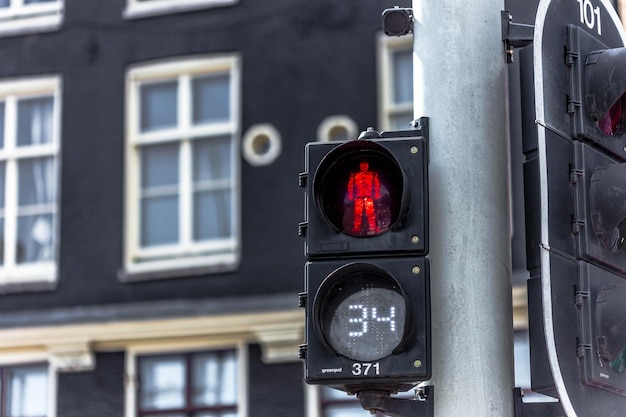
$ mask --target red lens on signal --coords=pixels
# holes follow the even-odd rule
[[[390,230],[402,217],[406,201],[405,181],[403,172],[394,156],[381,146],[367,141],[354,141],[341,146],[328,154],[315,174],[314,187],[317,191],[316,206],[325,219],[339,232],[352,237],[363,238],[378,236]]]
[[[357,171],[349,173],[347,181],[343,207],[342,232],[351,236],[360,237],[374,236],[384,233],[390,228],[391,220],[389,205],[389,191],[384,179],[381,183],[379,172],[370,170],[370,163],[366,160],[361,160]]]
[[[623,134],[626,128],[626,91],[609,110],[605,115],[603,119],[598,122],[599,129],[607,136],[615,136]]]

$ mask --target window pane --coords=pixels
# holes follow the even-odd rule
[[[229,238],[232,234],[232,188],[231,181],[232,139],[228,136],[194,141],[193,146],[193,168],[194,194],[193,211],[194,227],[193,236],[195,241],[207,240],[219,238]]]
[[[361,417],[372,416],[368,411],[364,410],[361,406],[357,404],[358,405],[349,405],[335,406],[326,408],[324,413],[324,417]]]
[[[231,210],[232,206],[231,201],[231,194],[230,190],[214,190],[216,191],[198,192],[194,193],[194,240],[198,241],[222,238],[227,238],[232,235],[231,220]]]
[[[18,217],[17,232],[17,263],[27,263],[51,261],[53,258],[53,216],[49,214],[47,215],[31,215]]]
[[[4,136],[5,116],[5,104],[4,102],[0,102],[0,148],[4,148]],[[1,1],[3,0],[0,0],[0,7],[2,7]]]
[[[409,51],[395,51],[392,58],[393,62],[393,102],[397,104],[400,103],[411,103],[413,100],[413,74],[412,51],[408,50]]]
[[[23,159],[18,162],[18,203],[19,207],[37,205],[42,205],[55,202],[56,198],[56,187],[54,171],[55,167],[54,158],[50,157]]]
[[[39,3],[54,3],[58,1],[59,0],[24,0],[24,4]]]
[[[145,146],[141,148],[141,185],[142,189],[141,208],[141,245],[145,247],[157,245],[177,243],[179,238],[179,143]]]
[[[0,162],[0,265],[4,265],[4,226],[6,213],[5,212],[5,182],[6,162]]]
[[[234,352],[227,353],[216,353],[196,355],[193,360],[194,382],[193,393],[193,401],[195,406],[210,406],[235,404],[237,397],[237,367],[236,358]]]
[[[179,225],[178,195],[173,196],[153,197],[144,197],[141,202],[141,245],[145,247],[158,245],[178,243],[179,229]]]
[[[364,410],[360,405],[359,401],[354,397],[349,396],[344,392],[325,387],[321,387],[321,393],[324,413],[323,411],[323,417],[364,417],[370,415],[368,411]]]
[[[410,129],[410,123],[413,119],[413,115],[412,111],[404,113],[397,113],[391,116],[390,119],[391,126],[391,130],[406,130]]]
[[[54,231],[53,227],[54,217],[52,213],[53,209],[50,204],[56,201],[56,187],[54,171],[54,158],[50,157],[23,159],[18,162],[18,195],[19,215],[17,221],[16,263],[27,263],[51,261],[54,256]]]
[[[142,409],[160,409],[181,408],[185,406],[185,365],[184,358],[180,357],[172,357],[168,358],[160,358],[142,359],[140,362],[140,374],[141,382],[140,405]]]
[[[195,183],[214,180],[227,179],[231,177],[232,144],[233,142],[230,136],[220,137],[194,141],[193,146],[193,178]]]
[[[228,121],[230,117],[230,90],[229,86],[230,78],[228,74],[224,75],[197,78],[192,81],[193,101],[193,123],[197,124],[221,121]]]
[[[18,114],[17,139],[17,146],[28,146],[44,144],[52,142],[52,131],[53,97],[42,97],[44,98],[25,99],[18,102],[17,110]]]
[[[236,354],[235,352],[231,352],[224,357],[223,358],[222,367],[223,369],[221,381],[222,386],[220,398],[221,397],[221,404],[237,404],[238,393],[237,389],[238,385],[238,366]]]
[[[1,163],[0,161],[0,217],[4,217],[5,201],[5,178],[6,166],[6,162],[2,161]],[[0,236],[2,236],[1,233]]]
[[[524,388],[528,388],[531,386],[530,363],[530,358],[529,335],[527,331],[516,331],[514,334],[514,356],[515,386]]]
[[[47,401],[47,370],[45,366],[30,366],[10,369],[6,369],[7,393],[5,410],[7,417],[43,417],[46,415]]]
[[[0,8],[8,8],[9,6],[10,0],[0,0]]]
[[[145,85],[141,87],[140,96],[141,116],[140,127],[142,132],[168,128],[176,127],[178,122],[177,115],[177,80],[163,83]]]
[[[2,241],[0,245],[0,266],[4,266],[4,239],[2,239]],[[0,236],[4,236],[4,226],[5,222],[3,217],[0,220]]]
[[[179,166],[179,145],[178,143],[159,145],[147,146],[141,147],[141,185],[143,189],[154,187],[178,184]]]

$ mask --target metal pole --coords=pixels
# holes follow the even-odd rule
[[[511,256],[507,89],[506,66],[502,40],[501,13],[504,8],[504,0],[414,0],[414,61],[415,117],[428,116],[430,120],[429,180],[430,198],[430,239],[432,318],[433,377],[430,383],[436,387],[435,416],[452,417],[512,417],[514,383],[511,278]]]

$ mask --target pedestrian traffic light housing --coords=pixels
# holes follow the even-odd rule
[[[306,382],[312,384],[321,384],[350,392],[374,388],[393,392],[410,390],[417,382],[430,379],[430,336],[429,265],[426,258],[412,257],[382,258],[363,260],[332,260],[308,262],[305,268],[307,294],[306,305]]]
[[[320,384],[354,393],[373,389],[394,392],[407,390],[430,377],[430,303],[428,250],[427,119],[422,117],[417,130],[379,133],[370,129],[354,141],[308,143],[305,149],[305,171],[299,179],[306,191],[305,206],[306,221],[300,224],[300,233],[305,239],[305,251],[308,261],[305,267],[305,290],[299,299],[306,312],[305,336],[306,344],[301,347],[300,355],[305,361],[305,380],[311,384]]]
[[[339,256],[368,256],[376,254],[428,253],[427,207],[426,202],[427,190],[425,141],[423,137],[383,137],[343,142],[319,142],[306,144],[307,173],[312,176],[307,178],[308,189],[306,205],[307,221],[302,227],[306,242],[306,255],[311,258]]]

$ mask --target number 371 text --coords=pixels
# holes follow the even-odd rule
[[[380,374],[380,366],[379,362],[373,363],[365,363],[355,362],[352,366],[352,374],[356,376],[374,376]]]

